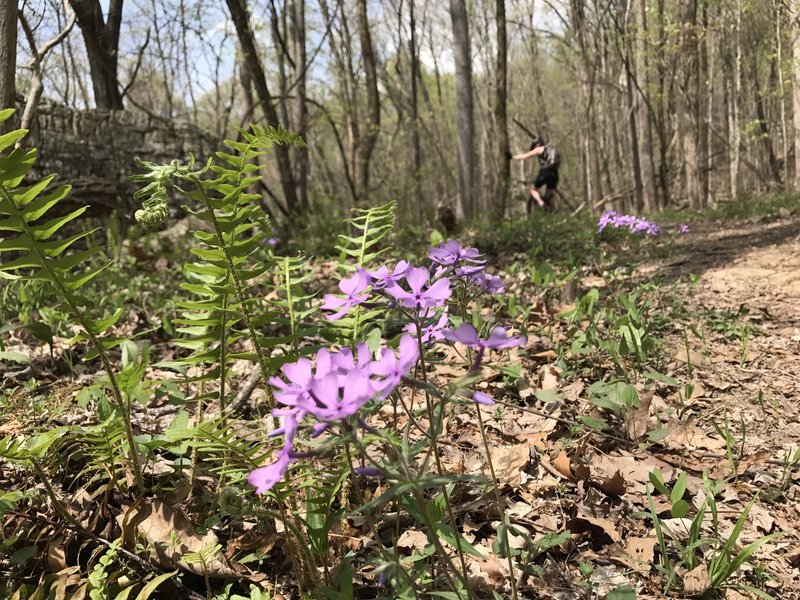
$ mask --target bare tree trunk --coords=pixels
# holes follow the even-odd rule
[[[639,146],[640,138],[637,123],[638,105],[642,103],[640,94],[634,90],[635,85],[634,76],[632,71],[633,53],[631,35],[630,18],[627,4],[621,3],[617,17],[619,29],[623,36],[624,54],[623,59],[625,71],[627,114],[629,130],[630,157],[634,186],[634,203],[636,211],[641,211],[644,207],[644,191]]]
[[[791,0],[790,5],[791,14],[794,15],[794,21],[791,30],[793,65],[793,115],[794,137],[794,159],[795,164],[794,179],[794,188],[800,188],[800,17],[800,0]]]
[[[789,188],[789,157],[787,128],[786,107],[786,91],[784,74],[783,53],[782,49],[783,43],[782,27],[783,13],[782,9],[784,4],[779,0],[776,4],[776,13],[775,17],[776,27],[776,48],[778,68],[779,86],[780,99],[779,100],[781,132],[783,163],[783,183],[785,188]]]
[[[510,176],[509,144],[507,110],[507,41],[505,0],[495,0],[496,35],[497,39],[496,72],[495,127],[498,137],[497,160],[501,170],[498,174],[494,202],[495,208],[492,212],[496,221],[502,221],[505,216]]]
[[[99,108],[120,110],[124,108],[122,97],[118,82],[118,63],[119,43],[123,6],[123,0],[109,0],[108,17],[104,20],[100,0],[70,0],[71,5],[77,16],[77,22],[82,32],[88,57],[93,87],[95,104]]]
[[[420,78],[419,69],[419,58],[417,44],[417,30],[415,6],[417,0],[409,0],[409,22],[410,34],[409,45],[411,89],[411,133],[413,168],[413,186],[416,203],[418,225],[422,227],[425,222],[425,201],[420,179],[422,175],[421,153],[419,133],[418,88],[418,82]]]
[[[296,99],[294,103],[294,126],[297,134],[305,140],[308,133],[308,109],[306,101],[306,63],[307,59],[306,44],[305,11],[305,0],[293,0],[291,7],[291,22],[293,53],[295,67]],[[294,148],[298,202],[301,209],[306,211],[309,207],[308,194],[308,183],[309,163],[308,150],[304,148]]]
[[[635,103],[638,126],[642,186],[642,198],[643,208],[647,211],[653,211],[657,208],[656,196],[651,115],[649,104],[649,85],[647,35],[646,0],[637,0],[634,10],[636,25],[636,35],[634,59],[636,80],[639,88]]]
[[[237,36],[243,53],[243,59],[252,78],[252,82],[267,124],[276,128],[281,127],[277,112],[270,95],[263,66],[257,51],[254,35],[249,22],[249,14],[245,0],[226,0],[233,21],[237,32]],[[281,185],[284,197],[286,211],[290,214],[295,213],[298,209],[296,190],[288,148],[283,145],[276,145],[275,152]]]
[[[741,158],[741,135],[739,102],[741,94],[741,62],[742,58],[741,37],[741,21],[742,13],[741,0],[736,0],[734,16],[734,35],[735,53],[732,66],[733,76],[731,83],[729,97],[730,106],[729,111],[729,141],[731,149],[731,156],[729,169],[730,191],[732,200],[738,199],[739,193],[739,177]]]
[[[16,89],[15,85],[16,69],[17,8],[17,0],[0,0],[0,110],[14,107],[16,98]],[[0,134],[13,128],[13,120],[8,120],[0,126]]]
[[[458,213],[468,218],[473,216],[474,157],[473,144],[475,127],[474,120],[472,70],[468,19],[465,0],[450,0],[450,14],[453,28],[456,89],[459,171],[458,199]]]
[[[678,118],[684,170],[684,194],[693,208],[699,207],[701,202],[700,157],[698,145],[699,111],[699,67],[697,23],[697,0],[684,0],[682,24],[682,58],[683,64],[681,82],[678,92]]]
[[[20,124],[21,129],[30,129],[36,113],[37,106],[44,89],[42,65],[44,59],[48,53],[68,36],[76,21],[76,16],[73,11],[66,25],[56,36],[44,44],[40,51],[37,46],[33,30],[22,12],[18,15],[20,24],[27,39],[31,55],[31,61],[30,66],[32,70],[28,93]]]
[[[696,167],[698,182],[698,194],[694,208],[701,209],[706,206],[709,193],[709,173],[706,168],[709,154],[708,135],[709,122],[705,119],[707,113],[702,110],[702,102],[706,101],[706,107],[711,101],[712,93],[708,86],[707,77],[709,60],[706,39],[709,34],[708,21],[708,2],[701,2],[702,28],[702,35],[695,29],[695,36],[697,60],[695,64],[694,82],[693,86],[695,91],[693,112],[696,120],[695,135],[696,145],[698,153]]]
[[[362,197],[369,193],[369,176],[371,156],[380,132],[380,100],[377,82],[376,57],[372,42],[367,12],[366,0],[357,0],[357,22],[361,49],[364,65],[367,101],[367,110],[365,127],[359,144],[358,163],[355,175],[356,186]]]

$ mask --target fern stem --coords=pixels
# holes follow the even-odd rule
[[[223,308],[221,317],[220,352],[220,385],[219,394],[220,412],[224,417],[226,410],[226,401],[225,399],[227,370],[226,372],[227,358],[227,316],[229,300],[227,292],[223,297]]]
[[[124,401],[109,358],[103,346],[93,332],[89,321],[82,310],[75,304],[73,297],[60,277],[52,268],[47,257],[42,251],[33,232],[30,228],[23,214],[18,211],[16,204],[9,195],[4,187],[0,185],[0,192],[11,210],[15,211],[24,232],[28,236],[32,243],[31,245],[48,277],[50,282],[54,285],[69,307],[83,329],[92,345],[96,350],[106,372],[115,402],[123,413],[127,440],[130,448],[130,458],[136,483],[140,490],[144,492],[144,484],[142,470],[139,460],[132,427],[130,405]]]
[[[242,284],[237,272],[232,256],[226,243],[210,199],[201,181],[195,175],[189,175],[188,179],[193,183],[201,196],[206,207],[213,227],[228,267],[229,274],[233,281],[244,319],[253,344],[261,371],[261,379],[266,389],[268,370],[268,366],[263,354],[262,348],[259,342]],[[274,408],[274,402],[267,396],[268,409]]]
[[[290,322],[290,332],[292,339],[292,349],[294,354],[297,355],[299,351],[296,330],[296,318],[294,310],[294,304],[291,286],[291,274],[289,257],[283,257],[283,272],[285,283],[284,288],[287,295],[287,305]]]

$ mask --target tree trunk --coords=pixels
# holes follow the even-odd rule
[[[701,190],[700,167],[701,163],[698,140],[699,120],[699,63],[697,35],[697,0],[685,0],[682,22],[683,71],[677,97],[679,127],[684,173],[684,187],[683,194],[694,209],[701,205]]]
[[[732,70],[732,79],[730,83],[729,98],[729,143],[731,150],[731,155],[729,163],[729,175],[731,199],[736,200],[739,195],[739,175],[741,159],[741,136],[739,103],[741,94],[741,62],[742,58],[741,39],[741,20],[742,14],[741,0],[736,0],[734,16],[734,42],[735,46]]]
[[[473,149],[474,131],[474,116],[472,68],[468,19],[465,0],[450,0],[450,13],[454,40],[453,47],[455,67],[459,169],[458,186],[458,211],[460,216],[471,218],[474,214],[473,190],[474,180],[474,153]]]
[[[410,35],[409,44],[411,91],[411,133],[413,168],[413,188],[416,201],[417,217],[417,222],[420,227],[424,226],[425,220],[425,201],[420,179],[422,175],[421,152],[419,132],[418,87],[418,82],[420,78],[419,69],[419,59],[416,33],[417,29],[415,8],[416,0],[409,0],[409,21]]]
[[[17,25],[17,0],[0,0],[0,110],[14,107],[16,98],[15,78],[16,74],[16,47]],[[13,129],[13,118],[0,125],[0,134]]]
[[[793,90],[792,94],[793,100],[794,151],[794,160],[795,164],[794,179],[794,184],[795,188],[800,188],[800,15],[800,0],[791,0],[790,5],[791,14],[795,16],[791,34],[792,43],[793,67]]]
[[[292,53],[295,65],[296,98],[294,102],[294,126],[297,134],[305,140],[308,133],[308,109],[306,101],[306,63],[307,59],[306,44],[305,13],[305,0],[293,0],[291,8]],[[308,181],[309,163],[308,150],[304,148],[295,148],[296,179],[298,202],[301,209],[306,211],[309,207],[308,196]]]
[[[107,19],[104,19],[100,0],[70,0],[71,5],[77,16],[77,21],[82,33],[88,58],[96,108],[118,110],[124,108],[118,81],[118,62],[119,42],[123,5],[123,0],[110,0]]]
[[[496,66],[496,94],[494,111],[495,115],[495,128],[498,137],[497,162],[500,167],[498,175],[494,201],[495,210],[492,211],[495,220],[499,222],[503,220],[506,210],[510,177],[509,142],[507,112],[507,41],[505,0],[496,0],[495,7],[497,45]]]
[[[357,20],[359,39],[364,66],[367,101],[367,108],[366,119],[362,137],[359,141],[356,174],[356,186],[362,199],[369,194],[369,177],[371,156],[380,132],[380,100],[377,81],[376,58],[372,42],[367,12],[366,0],[357,0]]]
[[[646,0],[638,0],[633,9],[635,14],[636,30],[634,62],[635,66],[635,75],[638,87],[635,104],[638,126],[642,187],[642,201],[644,210],[651,211],[657,209],[653,145],[649,89],[646,6]]]
[[[789,158],[787,129],[786,106],[786,91],[784,74],[783,53],[783,33],[782,35],[783,5],[779,0],[776,4],[776,56],[778,64],[779,90],[780,97],[779,99],[781,134],[783,162],[783,183],[786,189],[789,185]]]
[[[249,22],[249,14],[245,0],[226,0],[233,21],[237,32],[237,36],[243,53],[243,59],[252,78],[252,82],[267,125],[277,128],[281,127],[276,110],[269,92],[265,72],[257,51],[254,35]],[[288,148],[283,145],[276,145],[275,152],[281,185],[284,197],[286,211],[290,214],[297,212],[298,206],[294,177],[292,171]]]
[[[635,82],[632,70],[633,48],[631,37],[630,17],[625,4],[621,4],[619,18],[620,29],[623,33],[624,54],[623,58],[625,69],[627,113],[629,129],[630,157],[633,178],[634,204],[636,210],[641,211],[644,207],[644,192],[639,144],[640,143],[639,128],[637,121],[637,116],[640,111],[639,106],[642,102],[641,96],[638,91],[634,91]]]

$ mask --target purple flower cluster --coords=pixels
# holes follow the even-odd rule
[[[677,233],[682,234],[688,233],[689,229],[688,225],[684,223],[685,224],[680,224],[677,228]]]
[[[382,350],[377,360],[373,360],[366,344],[360,344],[355,354],[347,347],[335,353],[324,348],[317,351],[315,364],[305,357],[282,367],[283,377],[275,376],[268,381],[277,391],[273,394],[280,407],[273,410],[273,416],[282,419],[283,426],[273,432],[271,436],[284,435],[284,444],[276,461],[269,465],[252,470],[247,481],[255,487],[258,494],[264,493],[282,479],[290,464],[300,456],[292,450],[300,423],[308,416],[316,421],[311,428],[312,436],[319,436],[333,422],[346,422],[357,414],[363,406],[373,399],[384,399],[395,389],[414,367],[419,357],[418,344],[412,336],[404,335],[399,341],[399,354],[388,348]]]
[[[650,236],[656,236],[661,232],[661,228],[655,223],[643,217],[621,214],[616,211],[606,211],[600,218],[598,222],[598,232],[602,232],[607,227],[626,229],[633,233],[644,233]]]
[[[269,435],[284,437],[284,444],[273,463],[250,472],[248,482],[262,495],[283,478],[291,463],[304,455],[294,451],[295,438],[302,421],[311,420],[311,436],[318,436],[334,423],[340,423],[343,431],[351,431],[358,421],[357,414],[369,401],[385,399],[405,380],[418,361],[420,344],[426,345],[445,340],[462,343],[477,350],[471,370],[477,370],[487,349],[509,348],[525,343],[526,338],[510,336],[502,326],[492,330],[487,339],[481,339],[473,326],[465,324],[455,329],[449,327],[448,301],[456,290],[465,293],[461,299],[469,300],[483,293],[504,293],[504,284],[499,277],[486,273],[485,260],[477,249],[462,246],[456,241],[451,240],[429,250],[430,267],[416,266],[402,260],[392,267],[385,265],[371,271],[358,267],[352,275],[339,282],[340,295],[326,294],[321,308],[332,312],[326,318],[332,321],[342,319],[355,305],[378,306],[382,298],[387,306],[400,307],[411,319],[399,341],[398,352],[385,347],[375,358],[363,342],[353,352],[349,347],[336,351],[320,348],[313,361],[305,357],[282,367],[282,375],[269,378],[278,407],[271,414],[282,421],[282,426]],[[484,393],[470,391],[468,397],[480,404],[491,405],[494,401]]]
[[[415,266],[402,259],[391,268],[385,264],[374,270],[367,271],[359,267],[351,277],[341,280],[338,285],[343,295],[325,294],[322,309],[334,311],[325,318],[332,321],[341,319],[355,306],[373,302],[382,297],[388,300],[390,304],[414,311],[419,327],[414,323],[409,323],[405,330],[415,335],[420,334],[424,343],[430,343],[443,339],[442,332],[448,324],[447,310],[443,308],[452,295],[454,287],[458,284],[480,293],[500,294],[504,292],[504,282],[497,276],[487,273],[483,256],[477,249],[463,246],[457,241],[451,240],[429,249],[428,257],[432,267]]]

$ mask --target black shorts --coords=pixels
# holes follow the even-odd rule
[[[559,180],[558,168],[554,167],[541,167],[533,184],[535,188],[539,188],[545,185],[550,189],[556,188]]]

